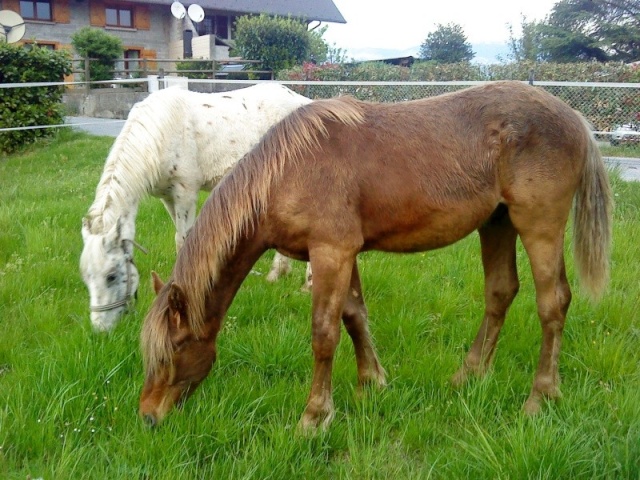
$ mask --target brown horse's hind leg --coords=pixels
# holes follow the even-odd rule
[[[516,265],[516,244],[517,234],[504,207],[499,207],[492,218],[483,226],[479,229],[483,266],[485,277],[485,312],[482,324],[470,349],[461,367],[452,378],[452,385],[461,386],[467,379],[469,374],[484,375],[491,364],[495,351],[496,345],[507,311],[518,291],[519,287]]]
[[[539,361],[531,393],[524,406],[525,413],[536,414],[540,410],[543,398],[556,399],[561,398],[558,363],[565,320],[571,299],[571,294],[566,275],[563,251],[563,231],[561,231],[553,241],[547,236],[539,239],[535,233],[521,236],[530,259],[535,284],[537,305],[542,329],[542,341]]]
[[[310,249],[310,258],[314,275],[312,294],[313,309],[312,318],[312,346],[314,358],[313,378],[307,405],[299,424],[299,428],[303,433],[315,431],[319,427],[326,429],[334,417],[334,410],[331,378],[334,354],[340,337],[340,319],[343,311],[352,273],[352,267],[355,261],[355,253],[347,253],[327,245]]]
[[[358,269],[356,261],[353,266],[350,285],[342,315],[342,320],[354,346],[357,365],[359,386],[363,386],[367,384],[373,384],[380,387],[386,386],[386,374],[379,362],[368,328],[367,310],[363,297]]]

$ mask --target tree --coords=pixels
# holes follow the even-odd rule
[[[116,59],[122,57],[123,53],[123,49],[122,42],[119,37],[111,35],[100,29],[89,27],[83,27],[71,36],[73,47],[80,56],[92,59],[90,63],[90,77],[91,81],[109,80],[113,78],[113,72]]]
[[[329,47],[323,37],[329,25],[323,25],[322,27],[309,31],[310,43],[310,49],[309,60],[315,63],[321,64],[327,62]]]
[[[522,15],[521,28],[521,37],[515,37],[513,25],[508,24],[509,35],[509,39],[508,43],[509,51],[507,58],[515,62],[529,61],[534,62],[539,61],[542,57],[542,48],[540,43],[541,39],[540,27],[540,23],[534,21],[528,22],[526,16]]]
[[[274,70],[274,72],[302,64],[303,61],[308,59],[311,51],[311,39],[305,23],[291,18],[272,17],[262,14],[258,16],[242,16],[237,19],[235,37],[236,49],[244,58],[252,60],[261,60],[262,68]]]
[[[329,64],[346,63],[346,50],[336,47],[335,41],[332,45],[329,45],[323,37],[329,26],[324,24],[322,27],[310,31],[310,59],[313,63],[318,64],[331,63]]]
[[[542,51],[546,59],[558,62],[566,62],[592,60],[603,61],[632,61],[640,58],[640,2],[636,0],[560,0],[553,8],[551,15],[540,27]]]
[[[461,26],[452,22],[446,25],[438,24],[436,30],[428,34],[427,38],[420,47],[419,56],[422,59],[434,61],[441,63],[448,63],[469,62],[475,55],[470,44],[469,44]]]

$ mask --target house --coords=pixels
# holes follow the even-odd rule
[[[412,56],[407,56],[403,57],[398,57],[382,59],[370,60],[362,61],[357,63],[371,63],[380,62],[392,65],[407,67],[411,67],[415,61],[415,58]]]
[[[183,38],[192,38],[193,58],[218,59],[228,58],[229,43],[233,40],[234,23],[237,16],[265,13],[269,15],[289,16],[311,22],[347,23],[332,0],[199,0],[197,4],[203,9],[205,16],[201,22],[192,22],[187,14],[182,20],[172,16],[171,7],[174,0],[0,0],[0,9],[16,11],[25,19],[26,31],[21,43],[37,43],[41,46],[54,49],[71,49],[71,36],[78,29],[85,26],[103,28],[109,33],[120,37],[125,48],[124,57],[134,63],[141,59],[183,59]],[[127,70],[132,67],[124,65]]]

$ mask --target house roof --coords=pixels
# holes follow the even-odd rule
[[[332,0],[208,0],[182,0],[186,7],[195,2],[205,9],[233,12],[239,14],[258,14],[263,13],[271,15],[288,16],[306,19],[312,21],[322,21],[336,23],[346,23],[346,21]],[[170,6],[174,0],[129,0],[135,3],[144,3]]]

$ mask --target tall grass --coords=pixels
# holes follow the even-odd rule
[[[412,478],[640,478],[640,328],[638,309],[640,294],[640,185],[613,180],[616,199],[612,281],[604,300],[595,307],[578,293],[572,262],[568,257],[569,274],[575,294],[566,326],[561,362],[564,399],[531,419],[520,410],[529,392],[539,353],[540,333],[528,260],[520,247],[517,257],[523,285],[503,329],[492,373],[456,392],[447,385],[475,335],[483,310],[483,282],[477,234],[441,251],[407,255],[363,254],[360,260],[372,331],[389,378],[389,388],[360,397],[355,392],[356,371],[352,348],[345,334],[339,347],[334,372],[334,398],[338,414],[329,431],[312,438],[298,437],[294,429],[304,407],[311,377],[310,298],[299,291],[305,270],[300,263],[292,275],[273,285],[264,280],[272,253],[261,259],[245,282],[229,312],[219,343],[219,357],[213,372],[182,410],[173,412],[159,429],[149,431],[137,417],[137,401],[143,378],[137,335],[153,296],[150,281],[142,281],[136,310],[128,314],[110,335],[94,335],[88,322],[88,296],[78,272],[81,219],[93,200],[94,190],[112,140],[67,132],[50,142],[0,162],[0,479],[38,478],[157,479],[194,478]],[[149,249],[149,255],[135,254],[143,280],[153,268],[167,277],[175,259],[171,221],[158,200],[143,201],[137,223],[137,240]]]

